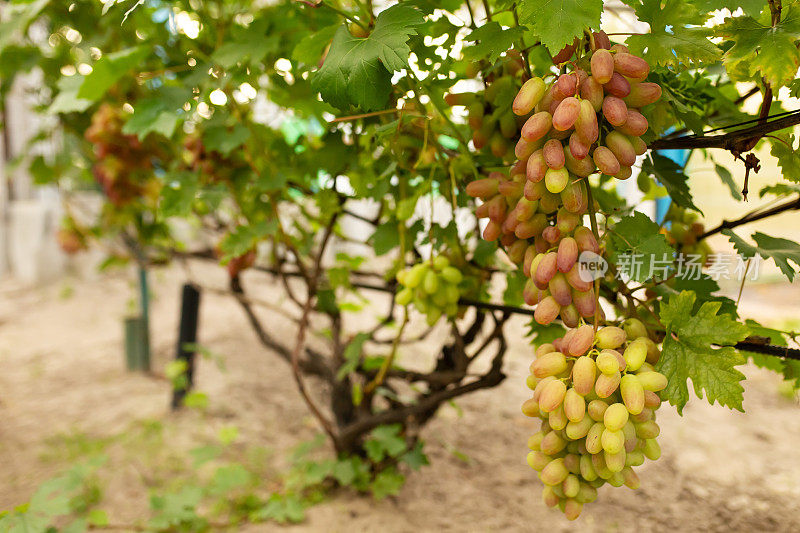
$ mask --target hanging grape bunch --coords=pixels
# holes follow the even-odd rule
[[[542,419],[540,431],[529,438],[527,463],[536,471],[544,484],[543,499],[546,505],[559,508],[570,521],[579,517],[583,504],[596,500],[597,489],[607,483],[617,487],[624,485],[632,489],[638,488],[641,482],[633,468],[642,465],[645,459],[657,460],[661,452],[656,439],[660,431],[654,414],[662,402],[657,392],[666,388],[667,378],[652,368],[660,356],[657,346],[648,336],[644,325],[638,319],[628,319],[622,328],[612,326],[601,328],[595,334],[593,326],[585,325],[569,330],[564,337],[538,347],[527,383],[534,395],[522,405],[524,415]]]
[[[528,383],[535,395],[523,405],[523,414],[543,419],[541,431],[530,438],[528,461],[545,484],[544,501],[548,506],[558,506],[570,520],[578,517],[584,504],[596,499],[596,489],[607,482],[615,486],[639,487],[639,480],[632,468],[660,455],[654,414],[661,402],[657,392],[667,386],[666,378],[652,368],[660,354],[641,321],[629,318],[624,329],[610,326],[596,330],[596,324],[604,320],[591,280],[581,277],[577,263],[581,252],[603,253],[595,233],[582,223],[590,207],[587,177],[597,172],[621,180],[630,178],[636,158],[647,150],[641,136],[648,130],[648,122],[638,109],[660,99],[660,86],[646,81],[650,66],[622,45],[612,45],[602,32],[593,34],[588,52],[584,57],[573,57],[582,50],[575,44],[564,49],[553,60],[564,69],[548,83],[538,76],[525,81],[511,104],[512,112],[524,120],[515,149],[516,161],[506,173],[494,172],[467,185],[467,194],[482,200],[476,216],[489,219],[482,236],[489,241],[499,240],[511,261],[519,266],[528,279],[523,294],[526,303],[536,307],[534,318],[539,324],[548,324],[559,318],[569,329],[562,339],[538,347]],[[595,325],[582,324],[590,318]]]
[[[662,232],[665,236],[668,243],[685,256],[699,256],[699,260],[695,261],[700,265],[709,265],[709,256],[712,252],[710,245],[704,240],[698,240],[705,231],[705,227],[698,219],[698,214],[672,204],[669,209],[664,220],[665,224],[669,223],[669,227],[662,228]]]

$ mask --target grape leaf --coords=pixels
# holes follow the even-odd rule
[[[729,315],[718,314],[721,304],[717,302],[705,302],[697,312],[693,313],[696,297],[693,291],[684,291],[679,294],[672,296],[667,304],[661,307],[660,318],[666,329],[666,336],[662,349],[662,355],[655,368],[668,378],[668,386],[661,394],[681,413],[689,398],[687,380],[691,378],[696,396],[703,399],[703,390],[710,404],[717,401],[722,405],[742,411],[743,388],[740,382],[746,377],[733,367],[746,363],[745,359],[732,345],[744,339],[750,333],[747,326],[734,320]]]
[[[740,6],[745,15],[754,16],[758,16],[766,5],[766,0],[691,0],[700,12],[707,13],[722,9],[728,9],[734,13]]]
[[[476,58],[487,58],[490,63],[494,63],[500,56],[505,51],[511,48],[518,41],[525,31],[525,27],[514,27],[505,29],[497,22],[491,21],[477,28],[464,38],[465,41],[478,43],[464,49],[465,56]]]
[[[92,72],[85,77],[82,84],[77,93],[78,98],[95,101],[102,97],[108,89],[112,86],[124,75],[135,67],[140,66],[140,63],[152,53],[152,48],[143,46],[129,48],[103,56],[94,64]]]
[[[710,29],[701,27],[708,15],[703,15],[690,3],[683,0],[668,0],[664,3],[660,0],[641,0],[641,2],[627,2],[634,5],[635,12],[640,21],[648,23],[650,27],[650,33],[630,36],[626,42],[632,52],[643,57],[654,65],[697,65],[717,61],[721,54],[719,48],[708,39],[713,35]]]
[[[742,196],[738,186],[735,181],[729,169],[715,162],[715,171],[723,183],[727,185],[733,198],[738,201],[742,201]]]
[[[304,37],[296,45],[292,53],[292,59],[297,62],[312,66],[316,65],[322,56],[325,49],[333,38],[340,25],[336,24],[321,29]]]
[[[391,72],[408,67],[408,58],[411,52],[407,42],[410,36],[416,33],[415,27],[424,22],[422,14],[415,8],[399,4],[379,13],[373,32],[366,38],[353,37],[344,24],[337,30],[325,61],[312,80],[312,89],[320,93],[323,100],[341,109],[346,109],[352,105],[367,111],[382,109],[391,93]]]
[[[671,159],[653,151],[652,158],[646,158],[642,167],[642,172],[655,176],[658,180],[666,189],[668,193],[675,203],[681,207],[695,210],[702,213],[702,211],[695,205],[687,184],[688,176],[683,172],[683,168]]]
[[[776,139],[771,139],[771,154],[778,159],[778,163],[782,171],[781,173],[783,178],[800,184],[800,151],[793,148],[795,141],[795,134],[783,135],[775,134]]]
[[[224,126],[218,126],[209,128],[204,132],[203,139],[207,149],[218,151],[224,155],[228,155],[231,151],[245,143],[251,136],[250,130],[242,124],[238,124],[231,130]]]
[[[718,34],[733,42],[733,46],[724,54],[724,63],[729,71],[741,66],[754,78],[764,76],[774,88],[789,84],[793,79],[800,63],[800,52],[795,45],[795,41],[800,37],[800,9],[791,5],[784,7],[780,22],[773,27],[768,21],[764,22],[748,16],[731,18],[719,27]]]
[[[667,242],[658,225],[641,212],[635,212],[631,215],[623,218],[611,228],[611,244],[613,249],[611,258],[620,268],[626,274],[636,281],[645,282],[653,277],[654,272],[661,270],[660,266],[666,261],[672,262],[674,251]],[[625,260],[627,268],[622,268]]]
[[[78,92],[84,81],[84,77],[80,75],[75,75],[68,77],[62,77],[58,82],[59,92],[48,109],[48,113],[56,114],[61,113],[82,112],[88,109],[93,104],[92,100],[78,97]]]
[[[521,22],[528,24],[533,34],[537,35],[545,46],[554,54],[558,53],[564,46],[573,42],[575,38],[581,36],[586,27],[598,29],[600,25],[600,19],[603,8],[603,0],[521,0],[518,9]]]
[[[775,195],[780,197],[796,193],[800,195],[800,185],[777,183],[779,184],[764,186],[759,192],[759,197],[762,198],[769,194]]]
[[[742,239],[729,229],[724,229],[721,234],[726,235],[733,244],[737,251],[745,258],[750,258],[757,254],[766,259],[772,258],[783,274],[792,282],[796,272],[795,268],[791,266],[790,261],[793,262],[800,267],[800,244],[794,242],[786,239],[778,238],[769,236],[760,232],[756,232],[752,236],[757,246],[753,246]]]

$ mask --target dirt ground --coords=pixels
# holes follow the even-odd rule
[[[88,280],[67,279],[36,289],[24,289],[9,281],[0,282],[0,510],[25,502],[38,484],[94,448],[105,448],[116,467],[104,474],[105,495],[102,504],[114,523],[129,523],[142,517],[147,511],[147,490],[156,475],[165,483],[178,468],[181,452],[209,439],[219,428],[234,425],[241,431],[235,446],[253,452],[268,484],[284,467],[288,449],[318,433],[295,389],[288,366],[260,346],[237,305],[226,296],[205,292],[202,300],[200,342],[225,360],[224,371],[207,359],[199,363],[198,388],[209,396],[210,406],[204,413],[190,410],[176,415],[168,410],[169,384],[163,380],[123,371],[121,320],[135,291],[127,277],[119,273]],[[297,526],[251,525],[242,531],[546,531],[800,531],[800,404],[779,392],[779,377],[747,365],[744,415],[694,399],[680,418],[669,405],[660,410],[662,458],[641,468],[642,489],[602,488],[597,503],[587,506],[578,524],[569,523],[541,503],[541,485],[525,463],[526,440],[534,425],[518,412],[528,393],[524,383],[531,352],[522,339],[522,321],[510,325],[511,348],[506,361],[507,380],[499,387],[459,399],[459,410],[446,406],[424,433],[431,465],[411,475],[400,496],[378,502],[344,492],[309,510],[307,521]],[[161,372],[175,349],[182,270],[172,269],[154,273],[152,320],[156,370]],[[800,317],[800,283],[746,288],[741,309],[742,314],[780,325],[788,317]],[[253,277],[249,285],[259,287],[258,295],[279,303],[278,292],[264,277]],[[161,440],[125,442],[124,437],[148,427],[160,427]],[[273,332],[293,330],[271,310],[260,311]],[[194,271],[207,284],[222,286],[225,277],[219,269]],[[400,353],[403,363],[424,356],[424,349]]]

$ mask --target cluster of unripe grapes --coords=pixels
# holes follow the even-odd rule
[[[92,168],[93,175],[114,207],[123,207],[138,198],[146,195],[157,196],[158,190],[158,181],[153,178],[153,158],[159,150],[152,146],[145,146],[136,135],[123,134],[122,130],[126,120],[125,111],[104,102],[92,116],[90,125],[83,136],[92,144],[96,161]]]
[[[546,505],[559,508],[571,521],[580,516],[583,504],[596,500],[597,489],[607,483],[617,487],[624,485],[636,490],[641,483],[633,468],[642,464],[645,459],[657,460],[661,452],[656,439],[660,431],[655,419],[655,412],[662,402],[657,392],[667,387],[667,378],[653,368],[660,355],[657,346],[647,335],[644,325],[638,319],[628,319],[622,328],[612,326],[600,328],[596,333],[589,324],[568,331],[564,337],[538,347],[527,383],[534,395],[522,405],[522,412],[527,416],[541,419],[541,430],[529,438],[527,463],[536,471],[544,484],[543,499]]]
[[[458,313],[458,302],[461,296],[459,285],[463,279],[462,272],[452,265],[446,256],[439,256],[416,264],[398,272],[396,278],[400,286],[396,296],[396,303],[403,306],[413,304],[416,309],[426,316],[428,324],[432,326],[444,315],[454,318]]]

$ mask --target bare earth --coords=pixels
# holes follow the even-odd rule
[[[7,281],[0,283],[0,510],[25,502],[39,483],[81,457],[74,442],[103,442],[113,466],[102,471],[105,494],[101,507],[108,510],[113,523],[131,523],[146,516],[148,487],[169,485],[173,475],[181,475],[181,453],[210,440],[219,428],[237,425],[241,435],[234,446],[262,470],[267,491],[286,464],[287,450],[318,433],[295,389],[288,366],[259,345],[237,305],[228,296],[203,294],[200,334],[202,344],[225,358],[225,371],[206,359],[200,362],[197,387],[211,399],[208,411],[173,414],[168,410],[169,384],[163,380],[123,371],[121,319],[134,289],[119,273],[90,281],[70,280],[26,291]],[[541,485],[525,463],[526,440],[534,425],[518,412],[528,393],[524,383],[532,351],[521,338],[522,321],[510,326],[512,345],[504,367],[508,378],[499,388],[471,395],[457,402],[464,415],[447,406],[425,432],[431,465],[412,475],[399,497],[378,502],[344,492],[309,510],[307,521],[297,526],[251,525],[242,531],[573,531],[799,531],[800,520],[800,405],[778,393],[779,377],[748,365],[744,415],[694,399],[680,418],[669,405],[660,410],[662,459],[640,467],[641,490],[605,488],[574,525],[540,503]],[[152,321],[157,373],[173,355],[182,272],[177,269],[154,273]],[[745,289],[741,314],[780,325],[788,317],[800,317],[800,284],[773,287],[761,286]],[[276,300],[281,292],[264,278],[254,274],[249,285],[260,284],[259,296]],[[198,269],[194,273],[208,285],[224,286],[223,271]],[[149,445],[141,434],[154,420],[163,423],[163,439]],[[261,311],[273,332],[293,330],[272,311]],[[424,369],[424,356],[401,352],[402,362],[418,362]]]

